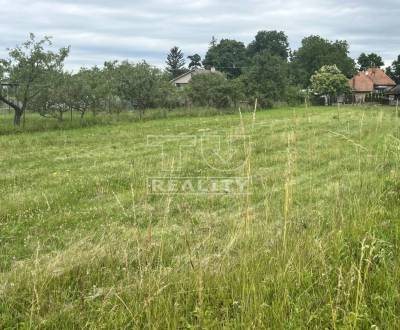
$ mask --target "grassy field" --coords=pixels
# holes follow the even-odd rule
[[[28,113],[26,120],[22,119],[22,123],[21,127],[17,128],[13,126],[12,110],[4,109],[0,109],[0,135],[5,135],[26,132],[32,133],[53,130],[64,130],[87,127],[132,123],[158,119],[169,119],[185,117],[199,117],[232,114],[236,113],[234,109],[222,109],[195,107],[190,108],[180,108],[172,110],[162,109],[152,109],[146,110],[141,119],[138,111],[132,110],[119,113],[104,113],[94,114],[90,112],[85,115],[81,120],[79,113],[65,113],[62,121],[53,118],[43,117],[36,113]],[[250,112],[250,109],[245,110]]]
[[[0,138],[0,329],[68,329],[72,328],[117,329],[235,328],[242,329],[400,329],[400,171],[400,119],[392,108],[333,108],[290,108],[249,114],[191,118],[176,118],[69,129],[55,129],[39,132],[14,132],[7,127]],[[239,177],[251,180],[244,194],[188,194],[149,194],[147,178],[161,176],[194,178]],[[202,151],[198,142],[216,135],[226,138],[234,135],[233,152],[221,149],[220,159],[214,160],[215,144],[204,144]],[[163,136],[168,143],[164,147],[164,162],[160,148],[149,144],[148,136]],[[195,139],[196,143],[184,148],[176,141],[168,141],[174,137]]]

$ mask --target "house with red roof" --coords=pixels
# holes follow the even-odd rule
[[[371,68],[367,70],[357,73],[354,77],[349,80],[349,84],[354,96],[356,103],[364,103],[367,95],[373,93],[380,93],[386,92],[394,88],[396,84],[382,69],[378,68]]]

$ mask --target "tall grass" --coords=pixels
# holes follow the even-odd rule
[[[135,328],[174,329],[178,328],[331,329],[391,329],[400,327],[399,241],[400,189],[399,159],[400,133],[394,110],[387,108],[366,109],[340,108],[340,121],[335,108],[295,108],[272,111],[211,117],[181,118],[89,127],[71,130],[4,135],[0,137],[0,247],[0,328],[39,328],[56,329],[79,328]],[[236,155],[246,160],[244,166],[226,175],[250,177],[252,184],[247,195],[147,195],[146,177],[161,174],[161,154],[146,144],[146,135],[221,135],[240,132],[251,137],[251,144],[243,143],[242,154]],[[181,175],[215,177],[220,173],[205,166],[198,149],[189,147],[186,151]],[[179,152],[179,144],[168,144],[163,151],[171,157],[166,175],[175,175]]]

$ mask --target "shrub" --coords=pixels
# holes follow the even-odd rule
[[[295,106],[300,105],[304,103],[304,99],[306,95],[307,94],[303,91],[297,86],[288,86],[287,90],[286,91],[286,97],[285,97],[287,104],[291,106]]]
[[[226,108],[237,105],[237,103],[243,95],[243,88],[241,82],[237,80],[227,80],[221,73],[202,73],[194,76],[189,84],[188,95],[193,104],[199,106],[205,106],[221,108]]]

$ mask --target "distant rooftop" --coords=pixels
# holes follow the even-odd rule
[[[350,86],[353,91],[360,92],[370,92],[374,91],[377,87],[393,87],[397,85],[382,69],[378,68],[371,68],[366,71],[358,72],[349,82]]]

